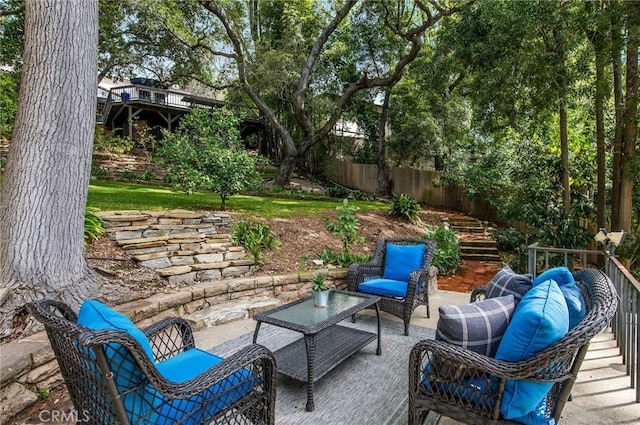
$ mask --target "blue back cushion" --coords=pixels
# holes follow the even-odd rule
[[[496,354],[496,359],[512,362],[516,362],[528,359],[561,339],[567,332],[569,328],[569,314],[565,299],[557,284],[550,279],[530,289],[518,305],[510,323],[501,341]],[[553,383],[542,383],[523,380],[507,380],[501,408],[501,415],[507,419],[521,418],[534,410],[552,387]]]
[[[460,306],[440,306],[439,311],[440,316],[437,323],[436,340],[442,340],[483,355],[493,357],[508,326],[515,309],[515,303],[512,294],[504,297],[498,297]]]
[[[119,343],[105,344],[104,348],[109,366],[114,373],[114,381],[120,393],[129,393],[122,399],[124,407],[127,412],[138,412],[146,410],[148,403],[134,395],[139,391],[131,389],[143,388],[147,381],[130,352]],[[87,300],[82,305],[79,312],[77,323],[93,330],[115,330],[124,332],[136,339],[152,362],[154,358],[151,346],[145,334],[137,328],[129,318],[96,300]],[[129,416],[132,422],[136,422],[136,417]],[[93,358],[93,352],[87,354]]]
[[[386,247],[384,272],[383,277],[387,279],[408,282],[410,273],[415,270],[421,269],[423,265],[426,246],[425,244],[409,245],[403,245],[387,244]]]
[[[539,284],[548,280],[553,280],[557,283],[565,298],[569,312],[569,316],[570,320],[569,329],[573,329],[586,315],[586,304],[583,296],[579,288],[575,282],[573,275],[567,267],[557,267],[549,269],[536,277],[533,283],[534,286]]]

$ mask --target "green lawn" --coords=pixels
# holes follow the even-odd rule
[[[220,206],[220,197],[209,192],[197,192],[189,195],[171,188],[138,184],[107,181],[92,181],[89,187],[88,206],[98,208],[102,210],[158,210],[163,209],[218,210]],[[286,217],[296,214],[315,214],[329,210],[333,210],[341,204],[342,200],[293,199],[263,196],[234,195],[227,200],[227,210],[245,213],[265,218]],[[350,201],[362,211],[382,209],[389,209],[388,205],[380,202],[362,201]]]

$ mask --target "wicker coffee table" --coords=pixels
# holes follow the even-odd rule
[[[307,383],[307,398],[306,411],[314,411],[314,383],[346,359],[377,338],[377,355],[381,355],[380,326],[380,317],[377,304],[379,297],[366,294],[335,290],[330,290],[328,308],[314,308],[314,301],[312,297],[290,303],[266,312],[256,314],[254,318],[257,322],[252,341],[256,344],[260,327],[263,322],[302,333],[303,337],[274,352],[276,361],[278,372],[291,378]],[[377,318],[377,334],[340,325],[337,323],[372,305],[375,306]]]

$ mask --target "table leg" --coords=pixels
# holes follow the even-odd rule
[[[313,411],[315,407],[314,404],[313,394],[314,390],[314,378],[315,356],[315,335],[304,335],[307,357],[307,398],[306,411]]]
[[[376,353],[377,355],[381,355],[381,331],[380,318],[380,314],[378,304],[377,302],[375,305],[377,320],[377,349]]]
[[[261,321],[257,321],[255,331],[254,329],[253,340],[254,345],[257,341],[258,333],[261,325]]]

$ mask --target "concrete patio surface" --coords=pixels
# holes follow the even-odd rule
[[[611,333],[603,333],[594,338],[573,389],[572,400],[564,407],[561,424],[572,425],[640,424],[640,404],[635,402],[635,389],[630,387],[630,378],[626,373]],[[209,349],[221,343],[254,330],[256,322],[252,319],[244,319],[206,329],[195,333],[196,346],[205,349]],[[443,305],[460,305],[469,303],[469,293],[440,290],[430,296],[431,318],[427,318],[425,307],[418,308],[414,313],[411,324],[435,329],[439,315],[438,308]],[[440,424],[455,424],[459,423],[448,418],[442,418]],[[386,319],[399,321],[399,319],[382,312],[380,316]],[[360,314],[374,314],[371,310]]]

